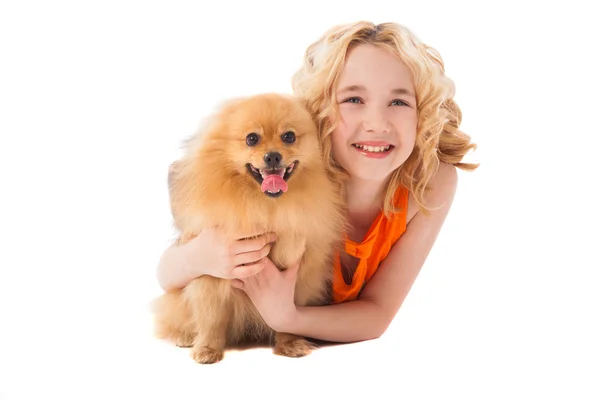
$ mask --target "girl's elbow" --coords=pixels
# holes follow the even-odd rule
[[[392,321],[387,318],[382,318],[382,321],[378,324],[376,329],[374,333],[374,339],[377,339],[381,337],[387,330],[388,329],[391,322]]]
[[[363,336],[362,340],[367,340],[365,341],[379,339],[387,330],[389,323],[385,323],[381,322],[382,323],[378,323],[372,324],[369,330],[365,332],[364,336]]]
[[[394,316],[383,307],[375,303],[374,304],[378,309],[376,313],[377,317],[373,324],[372,324],[368,334],[368,340],[378,339],[387,331],[390,325],[393,320]]]

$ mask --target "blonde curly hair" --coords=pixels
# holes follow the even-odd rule
[[[459,129],[462,117],[461,110],[453,99],[455,89],[453,81],[445,76],[444,64],[440,55],[436,50],[423,43],[407,28],[396,23],[389,22],[376,25],[372,22],[360,21],[355,23],[335,26],[327,31],[307,48],[301,68],[292,75],[293,93],[305,101],[318,122],[323,154],[333,175],[339,179],[340,185],[348,175],[332,156],[331,134],[339,121],[339,115],[335,91],[344,63],[347,52],[354,46],[361,44],[371,44],[387,50],[399,58],[412,72],[416,92],[418,120],[415,148],[405,163],[392,173],[385,191],[384,214],[389,217],[396,211],[393,202],[395,192],[401,184],[413,193],[421,209],[426,212],[424,197],[430,181],[436,173],[440,162],[448,163],[464,170],[475,170],[479,164],[463,163],[462,159],[471,150],[476,148],[470,137]]]

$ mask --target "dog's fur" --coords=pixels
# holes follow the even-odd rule
[[[180,243],[185,243],[195,237],[205,226],[220,227],[232,238],[252,232],[275,232],[278,238],[268,256],[282,271],[301,258],[295,290],[296,305],[321,305],[329,302],[334,252],[341,247],[345,223],[341,194],[322,160],[316,123],[301,101],[289,95],[267,93],[228,101],[216,112],[204,131],[191,136],[187,141],[183,157],[171,165],[169,172],[169,184],[171,208]],[[167,292],[157,299],[154,309],[157,337],[171,340],[180,347],[191,347],[192,358],[200,363],[213,363],[221,360],[227,347],[231,344],[274,340],[274,354],[296,357],[308,354],[315,346],[303,338],[286,333],[274,332],[268,327],[243,291],[232,287],[230,281],[205,275],[194,280],[183,289]],[[281,165],[285,168],[293,162],[298,161],[287,181],[290,189],[277,198],[267,196],[247,166],[248,162],[261,170],[265,167],[264,154],[277,150],[282,156]],[[253,132],[259,134],[260,142],[252,147],[247,144],[246,137]],[[282,134],[292,131],[297,136],[294,143],[284,143]]]

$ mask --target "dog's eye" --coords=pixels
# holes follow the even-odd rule
[[[260,139],[258,135],[259,134],[253,133],[249,133],[246,138],[246,142],[248,146],[254,146],[259,143]]]
[[[294,143],[296,138],[294,132],[289,131],[285,133],[281,136],[283,142],[288,143]]]

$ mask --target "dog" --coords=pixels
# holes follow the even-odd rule
[[[270,260],[283,272],[295,261],[300,260],[295,288],[295,303],[300,306],[329,304],[334,253],[341,248],[346,224],[340,185],[327,167],[322,154],[317,123],[302,101],[291,95],[276,93],[262,93],[226,101],[212,115],[205,127],[186,139],[183,156],[171,165],[168,176],[170,204],[179,243],[185,243],[195,237],[205,226],[218,227],[233,238],[248,232],[274,232],[278,236],[269,253]],[[190,282],[185,288],[164,293],[154,303],[156,335],[181,347],[191,347],[191,357],[200,364],[219,363],[229,345],[265,341],[273,345],[273,354],[291,357],[300,357],[310,354],[317,346],[304,338],[289,333],[275,332],[266,324],[247,295],[241,290],[232,287],[229,280],[203,275]]]

